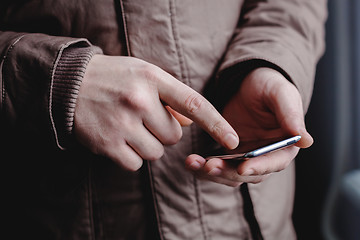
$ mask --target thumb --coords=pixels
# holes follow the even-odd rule
[[[282,129],[288,134],[292,136],[299,135],[301,136],[301,140],[295,144],[296,146],[302,148],[307,148],[311,146],[314,141],[312,137],[306,129],[305,124],[305,120],[304,115],[303,106],[300,94],[297,88],[291,83],[286,79],[282,79],[286,81],[274,81],[273,87],[271,91],[270,98],[270,102],[273,107],[274,105],[275,115],[279,122]]]
[[[300,94],[299,93],[295,86],[290,83],[288,89],[284,88],[284,91],[278,92],[277,102],[276,106],[278,106],[276,110],[276,115],[280,123],[282,129],[289,134],[293,136],[300,135],[302,139],[295,145],[301,148],[305,148],[310,147],[313,143],[313,139],[306,129],[303,110],[303,107]]]
[[[312,145],[314,141],[312,137],[306,129],[304,119],[305,118],[301,115],[290,113],[285,117],[281,123],[282,128],[292,136],[299,135],[301,136],[301,140],[295,144],[298,147],[303,148],[307,148],[311,146]]]

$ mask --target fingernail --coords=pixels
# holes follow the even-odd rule
[[[224,140],[225,146],[229,149],[234,149],[238,146],[239,140],[237,136],[232,133],[228,133],[225,137]]]
[[[194,162],[193,163],[189,165],[189,168],[193,170],[197,170],[200,169],[201,166],[199,162],[196,161]]]
[[[208,175],[215,176],[217,176],[221,174],[222,170],[218,168],[213,168],[209,173],[208,171]]]

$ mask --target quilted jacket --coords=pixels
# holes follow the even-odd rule
[[[0,5],[0,119],[2,195],[1,214],[6,223],[2,225],[2,234],[9,233],[12,239],[125,239],[251,239],[255,221],[264,239],[296,239],[291,220],[294,191],[294,165],[258,184],[249,184],[244,191],[214,183],[199,180],[184,168],[184,159],[191,153],[204,151],[208,145],[203,133],[196,125],[184,127],[182,140],[176,145],[167,147],[162,159],[147,164],[138,172],[126,172],[110,160],[93,154],[76,142],[72,133],[76,99],[87,64],[94,54],[125,55],[136,57],[157,65],[184,83],[206,96],[220,109],[224,103],[220,99],[230,95],[229,89],[237,89],[244,75],[256,67],[265,66],[274,68],[296,85],[302,97],[305,111],[310,103],[316,64],[324,49],[324,22],[326,18],[326,0],[312,0],[134,0],[4,0]],[[251,201],[242,193],[247,190]],[[249,209],[252,214],[249,218],[246,213]]]

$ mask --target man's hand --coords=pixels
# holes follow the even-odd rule
[[[263,181],[269,174],[280,171],[286,168],[296,156],[300,148],[305,148],[312,145],[313,139],[305,129],[304,116],[301,97],[295,86],[291,83],[280,73],[270,68],[259,68],[250,73],[243,81],[238,92],[227,105],[224,110],[223,115],[234,128],[237,132],[241,141],[253,141],[276,137],[302,135],[301,139],[296,145],[245,161],[236,166],[229,164],[222,160],[214,158],[207,161],[202,157],[194,154],[189,156],[186,160],[186,164],[187,168],[196,173],[199,177],[220,183],[232,186],[237,186],[244,182],[248,182],[255,183]]]
[[[235,131],[228,123],[204,97],[156,66],[136,58],[95,55],[89,63],[80,89],[75,110],[74,132],[79,141],[93,152],[108,157],[126,169],[135,171],[141,167],[143,160],[157,160],[164,154],[164,145],[169,145],[177,143],[182,135],[180,124],[187,125],[193,121],[198,124],[217,141],[227,148],[232,149],[238,146],[238,137]]]

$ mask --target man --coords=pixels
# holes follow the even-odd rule
[[[316,63],[323,51],[323,26],[326,16],[326,1],[286,0],[254,1],[229,0],[179,1],[69,1],[65,0],[53,1],[18,0],[2,4],[0,43],[1,49],[1,148],[6,180],[4,214],[7,220],[7,230],[16,238],[33,236],[42,239],[262,239],[294,239],[295,235],[291,221],[291,214],[294,188],[294,167],[291,163],[300,148],[310,147],[312,139],[305,129],[304,113],[309,105]],[[229,164],[216,158],[205,161],[204,156],[218,143],[226,149],[234,149],[244,141],[255,141],[289,135],[302,135],[301,141],[295,146],[235,165]]]

